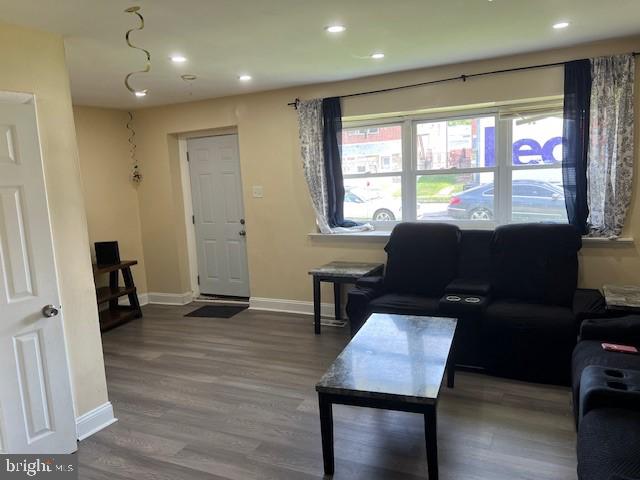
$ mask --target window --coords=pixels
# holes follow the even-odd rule
[[[344,214],[346,218],[358,221],[393,222],[402,220],[402,174],[403,168],[402,125],[386,125],[373,128],[343,129],[342,155],[343,159],[342,166],[345,188]],[[365,135],[356,135],[355,131],[368,133]]]
[[[525,116],[511,120],[512,140],[511,178],[512,185],[511,206],[511,222],[532,222],[539,221],[568,222],[565,207],[561,165],[562,157],[562,132],[563,124],[562,113],[547,113]]]
[[[477,117],[435,121],[418,122],[415,126],[416,171],[411,180],[416,186],[416,220],[447,221],[491,221],[495,215],[495,205],[494,196],[486,193],[493,190],[495,171],[495,116],[482,116]]]
[[[343,132],[343,171],[346,194],[344,208],[346,218],[391,227],[397,220],[442,221],[482,228],[506,223],[546,221],[567,223],[562,182],[562,112],[530,105],[525,114],[501,111],[496,109],[438,118],[413,117],[389,124],[346,126]]]

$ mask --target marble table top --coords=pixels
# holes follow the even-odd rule
[[[603,285],[603,291],[608,309],[625,309],[636,310],[640,309],[640,286],[628,285]]]
[[[436,402],[442,382],[456,327],[457,320],[452,318],[415,316],[384,314],[373,314],[334,362],[316,386],[317,392],[377,399],[383,399],[422,404],[432,404]]]
[[[383,263],[369,263],[357,262],[333,261],[320,267],[314,268],[309,271],[309,275],[329,276],[338,277],[357,278],[371,274],[375,270],[383,267]]]

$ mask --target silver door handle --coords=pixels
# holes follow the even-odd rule
[[[246,236],[246,232],[245,230],[241,230],[239,233],[240,236]]]
[[[45,317],[49,318],[57,316],[59,313],[59,307],[55,307],[54,305],[47,305],[42,308],[42,313]]]

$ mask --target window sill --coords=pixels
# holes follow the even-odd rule
[[[353,240],[357,241],[380,242],[386,242],[391,234],[391,230],[375,230],[373,231],[326,234],[315,232],[309,233],[308,237],[313,240],[337,240],[335,241],[345,240],[349,241]]]
[[[377,230],[373,231],[346,233],[325,234],[314,232],[308,234],[309,238],[313,240],[355,241],[370,242],[386,242],[391,234],[390,230]],[[586,247],[609,247],[630,246],[635,244],[634,237],[620,237],[616,239],[599,238],[583,237],[583,245]]]
[[[583,237],[583,246],[597,246],[606,247],[625,246],[629,246],[634,245],[635,242],[633,237],[619,237],[615,239]]]

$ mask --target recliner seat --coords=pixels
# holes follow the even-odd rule
[[[573,308],[574,296],[577,288],[578,262],[577,254],[581,247],[581,236],[572,225],[542,224],[508,225],[496,228],[491,243],[491,281],[493,300],[485,315],[484,341],[487,346],[486,368],[494,374],[540,382],[565,384],[569,383],[571,354],[577,339],[578,326]]]

